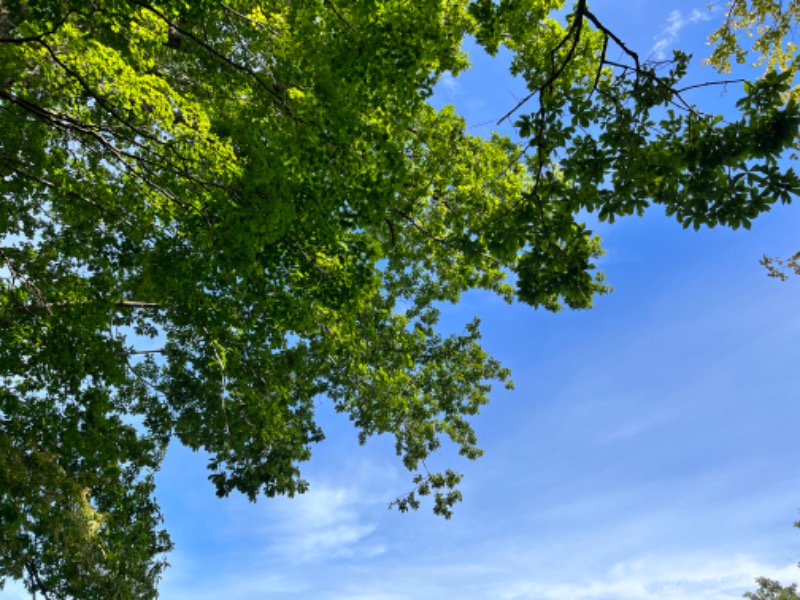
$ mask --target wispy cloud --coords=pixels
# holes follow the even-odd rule
[[[796,566],[777,567],[764,564],[750,558],[734,556],[714,559],[698,557],[676,561],[663,558],[636,560],[617,564],[604,576],[562,583],[541,581],[533,582],[521,581],[508,587],[501,597],[511,599],[539,598],[549,600],[590,600],[612,598],[619,600],[689,600],[700,597],[715,600],[726,600],[741,597],[742,591],[755,588],[754,577],[762,575],[788,582],[797,575]]]
[[[311,485],[308,491],[293,498],[279,497],[252,504],[241,497],[231,497],[219,506],[225,513],[225,525],[217,528],[216,542],[225,547],[248,547],[249,553],[257,555],[260,562],[272,564],[277,561],[300,568],[326,561],[375,557],[387,552],[381,537],[373,535],[378,526],[376,519],[384,514],[389,490],[396,486],[398,474],[389,468],[378,471],[369,461],[343,458],[335,479],[328,476],[315,477],[313,469],[309,469],[307,477]]]
[[[712,11],[706,10],[694,9],[687,17],[679,10],[674,10],[670,13],[667,26],[664,28],[651,49],[653,57],[657,60],[664,60],[668,49],[680,38],[680,32],[687,26],[700,22],[710,20],[713,16]]]
[[[444,92],[446,96],[452,98],[461,95],[462,92],[461,85],[457,79],[450,73],[446,71],[439,80],[438,85]]]
[[[366,539],[375,529],[375,524],[365,520],[363,514],[367,512],[359,509],[365,502],[355,489],[343,487],[323,487],[319,486],[289,502],[283,502],[267,527],[274,547],[279,548],[282,556],[303,563],[334,558],[361,556],[376,556],[386,551],[385,546],[369,543]]]
[[[171,569],[167,572],[162,589],[163,597],[179,599],[208,600],[223,597],[235,600],[260,597],[281,598],[307,598],[320,582],[308,574],[335,573],[345,565],[366,563],[377,559],[387,551],[387,547],[373,535],[376,529],[374,503],[369,487],[359,480],[343,485],[317,484],[308,492],[292,499],[278,498],[252,505],[241,499],[229,498],[224,505],[221,530],[211,540],[212,562],[201,563],[196,555],[200,549],[180,546],[170,555]]]
[[[748,557],[726,556],[711,557],[695,556],[684,557],[677,561],[673,557],[657,556],[617,564],[604,575],[567,573],[562,570],[547,575],[537,563],[542,557],[529,561],[509,554],[457,565],[453,563],[384,565],[380,568],[368,562],[360,564],[346,563],[334,572],[325,568],[314,576],[327,582],[324,586],[310,586],[297,579],[277,584],[273,576],[265,573],[253,573],[246,578],[231,579],[215,588],[214,594],[223,594],[231,600],[259,597],[290,599],[313,597],[323,600],[399,600],[407,598],[430,600],[446,597],[493,598],[508,600],[693,600],[700,597],[710,600],[731,600],[756,587],[754,578],[762,575],[784,582],[798,579],[796,565],[780,567],[763,563]],[[219,597],[197,588],[192,598]]]

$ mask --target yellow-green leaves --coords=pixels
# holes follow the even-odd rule
[[[435,512],[448,517],[459,497],[457,472],[428,473],[425,460],[449,439],[468,460],[481,454],[470,420],[488,400],[492,383],[509,384],[509,373],[482,349],[477,319],[450,337],[438,332],[439,308],[478,288],[547,309],[586,308],[608,288],[593,262],[603,253],[598,239],[579,219],[585,209],[610,221],[660,203],[683,224],[745,226],[776,201],[789,201],[800,187],[796,174],[775,167],[800,126],[796,103],[783,101],[788,77],[773,75],[751,85],[728,121],[702,114],[684,100],[679,89],[689,58],[679,52],[668,71],[644,63],[579,0],[565,17],[561,0],[389,0],[385,2],[250,0],[180,2],[33,0],[4,4],[0,48],[0,353],[0,449],[8,458],[0,466],[0,577],[24,578],[30,590],[55,598],[151,598],[169,546],[152,494],[152,476],[170,439],[209,453],[209,476],[219,494],[292,495],[308,488],[299,467],[325,435],[315,421],[315,406],[325,400],[350,416],[361,440],[387,433],[416,487],[396,504],[403,511],[432,494]],[[461,45],[471,34],[492,54],[502,45],[514,53],[512,70],[525,78],[531,94],[504,117],[515,122],[522,141],[472,135],[453,107],[436,110],[427,101],[440,75],[468,67]],[[70,552],[80,541],[89,554]]]
[[[775,2],[771,0],[728,1],[722,26],[711,35],[709,42],[716,47],[707,62],[722,72],[730,72],[732,58],[740,65],[749,59],[753,61],[754,66],[763,66],[765,71],[775,70],[796,72],[799,65],[796,54],[797,46],[792,40],[793,32],[800,23],[800,2],[793,0],[786,2]],[[743,45],[744,37],[753,41]]]

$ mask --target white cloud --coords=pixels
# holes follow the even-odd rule
[[[178,546],[169,558],[173,566],[167,572],[161,589],[163,597],[176,599],[209,600],[223,597],[235,600],[266,597],[275,598],[304,598],[313,596],[315,587],[321,583],[308,573],[325,573],[336,566],[365,562],[376,559],[388,549],[371,537],[377,525],[366,518],[364,514],[374,514],[374,500],[365,487],[352,482],[346,486],[316,484],[306,493],[292,499],[276,498],[253,505],[236,498],[227,498],[224,513],[225,525],[212,550],[215,561],[204,568],[193,555],[198,549]]]
[[[731,600],[741,597],[744,591],[756,589],[755,576],[766,576],[786,583],[798,579],[796,565],[781,567],[768,565],[745,556],[660,555],[618,563],[605,574],[571,571],[565,565],[560,566],[541,553],[524,554],[510,552],[483,556],[480,560],[455,564],[447,562],[421,562],[374,570],[368,565],[356,571],[359,577],[347,577],[355,572],[349,567],[336,586],[315,597],[323,599],[360,598],[367,600],[410,598],[425,600],[445,597],[494,598],[501,600],[688,600]]]
[[[706,10],[694,9],[688,17],[684,16],[682,12],[678,10],[673,10],[668,17],[668,24],[657,38],[651,50],[653,57],[657,60],[664,60],[668,49],[679,39],[679,34],[687,25],[691,25],[703,21],[709,21],[713,16],[712,11]]]
[[[392,499],[391,490],[397,487],[398,474],[392,469],[377,470],[369,461],[345,459],[340,466],[336,480],[327,478],[318,479],[309,472],[310,490],[293,498],[279,497],[252,504],[240,497],[230,497],[221,505],[226,514],[226,523],[219,538],[220,543],[232,546],[248,546],[266,562],[282,561],[298,567],[312,563],[316,564],[333,560],[367,558],[382,555],[387,549],[374,533],[378,526],[375,519],[384,515],[387,498]]]
[[[375,530],[375,524],[363,521],[360,508],[364,502],[353,488],[316,486],[307,493],[287,502],[282,502],[277,516],[269,527],[273,541],[276,535],[281,541],[273,544],[285,556],[300,562],[312,562],[340,557],[365,556],[374,556],[385,552],[384,546],[365,543],[365,539]]]
[[[542,582],[519,583],[505,591],[503,598],[514,599],[540,598],[544,600],[596,600],[610,598],[621,600],[693,600],[700,597],[710,600],[726,600],[741,597],[743,591],[755,589],[754,577],[765,576],[785,582],[798,578],[796,565],[788,565],[781,568],[764,564],[747,557],[735,556],[723,558],[689,557],[670,560],[663,557],[617,563],[607,575],[590,579],[584,578],[569,583]]]
[[[461,86],[457,79],[449,72],[445,72],[441,77],[438,84],[448,97],[453,97],[461,94]]]

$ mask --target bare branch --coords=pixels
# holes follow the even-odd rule
[[[42,302],[24,305],[24,309],[30,311],[50,311],[56,308],[66,308],[76,306],[83,306],[95,303],[88,301],[80,301],[76,302],[70,301],[62,301],[60,302]],[[164,304],[138,301],[121,300],[113,303],[113,306],[120,308],[127,308],[137,310],[160,310],[165,308]]]
[[[722,86],[726,86],[730,84],[739,83],[743,83],[746,81],[743,79],[730,79],[732,80],[727,80],[707,82],[690,85],[679,89],[675,90],[677,93],[681,93],[690,90],[698,88],[708,87],[721,85]]]
[[[541,94],[548,90],[564,72],[573,58],[579,42],[582,29],[583,21],[582,15],[586,10],[585,5],[587,0],[580,0],[575,12],[573,21],[566,34],[559,43],[550,53],[551,59],[554,60],[556,54],[567,41],[572,37],[572,44],[569,49],[566,56],[559,67],[553,71],[544,83],[521,100],[507,113],[496,123],[499,125],[509,118],[521,107],[537,94]]]
[[[633,59],[636,66],[636,72],[641,71],[640,61],[637,53],[629,49],[627,45],[609,29],[603,25],[595,15],[585,6],[585,2],[581,2],[582,7],[583,5],[582,15],[588,19],[608,38],[612,39],[623,52]]]
[[[125,352],[126,356],[138,355],[161,354],[166,354],[166,348],[159,348],[161,349],[139,350],[129,350]]]

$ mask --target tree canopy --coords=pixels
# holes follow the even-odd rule
[[[690,86],[681,85],[690,57],[678,51],[668,63],[644,62],[580,0],[566,12],[561,0],[336,1],[0,0],[0,376],[0,579],[14,577],[45,597],[152,598],[171,545],[153,497],[153,477],[170,439],[210,453],[209,476],[219,494],[294,495],[307,489],[299,468],[324,436],[313,415],[320,400],[349,415],[361,440],[390,433],[415,489],[395,502],[402,511],[419,507],[420,496],[434,495],[434,511],[447,516],[460,497],[457,472],[429,473],[424,460],[447,438],[470,460],[482,454],[469,420],[487,401],[492,382],[510,384],[508,372],[481,348],[478,321],[449,337],[436,330],[441,306],[476,288],[544,309],[585,308],[609,289],[593,263],[603,248],[580,216],[590,212],[607,221],[658,205],[685,226],[746,226],[776,202],[789,202],[800,187],[800,179],[779,160],[794,144],[800,121],[789,74],[773,72],[745,86],[735,115],[709,115],[689,101]],[[470,35],[491,55],[502,46],[513,52],[512,72],[526,81],[530,94],[500,119],[514,122],[519,139],[471,136],[453,107],[435,110],[429,100],[439,77],[469,68],[461,43]]]

